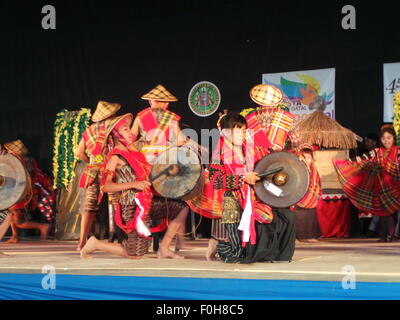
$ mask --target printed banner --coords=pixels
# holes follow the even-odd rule
[[[384,113],[383,117],[384,121],[385,122],[393,123],[393,96],[396,92],[400,90],[400,63],[389,63],[384,65]]]
[[[285,95],[285,99],[290,110],[290,112],[296,115],[296,121],[300,120],[317,109],[323,110],[326,115],[335,120],[335,68],[328,68],[330,69],[325,69],[302,71],[281,73],[269,74],[263,74],[262,79],[263,83],[273,85],[281,89]]]

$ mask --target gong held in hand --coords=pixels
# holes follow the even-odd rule
[[[254,188],[257,196],[261,201],[273,207],[280,208],[287,208],[299,202],[304,197],[309,185],[309,175],[305,164],[294,155],[288,152],[283,151],[270,154],[261,159],[255,166],[255,171],[261,174],[257,175],[262,179],[256,183]]]
[[[153,165],[150,175],[150,180],[154,189],[160,196],[171,199],[175,199],[190,200],[201,192],[204,182],[202,172],[202,167],[201,162],[197,154],[189,148],[185,147],[173,147],[159,154]]]
[[[30,180],[29,176],[21,162],[14,156],[10,154],[6,154],[4,155],[0,155],[0,210],[4,210],[9,208],[20,201],[26,196]]]

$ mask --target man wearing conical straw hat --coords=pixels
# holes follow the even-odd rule
[[[77,248],[77,252],[81,250],[85,244],[89,235],[94,219],[99,210],[98,198],[100,189],[98,173],[107,153],[106,133],[107,129],[118,110],[122,107],[120,104],[103,101],[99,101],[96,109],[92,117],[93,124],[88,127],[83,134],[82,138],[75,152],[75,156],[88,164],[80,180],[80,187],[86,188],[85,201],[83,212],[81,219],[80,240]]]
[[[12,236],[6,243],[19,243],[18,233],[18,229],[34,229],[39,230],[41,240],[46,240],[50,226],[50,224],[27,221],[25,214],[35,210],[37,207],[39,200],[38,196],[42,195],[41,190],[45,189],[44,192],[48,194],[52,193],[51,182],[38,167],[35,159],[29,156],[29,151],[20,139],[4,144],[3,148],[0,148],[0,155],[8,153],[16,157],[21,162],[29,176],[27,186],[26,197],[8,209],[12,216],[11,224],[12,232]],[[40,183],[40,190],[36,183]]]
[[[171,146],[180,146],[184,145],[199,151],[199,145],[183,135],[179,127],[180,116],[168,110],[169,103],[179,101],[175,96],[166,89],[163,85],[159,84],[149,92],[141,97],[144,100],[149,100],[150,107],[143,110],[138,113],[132,127],[132,132],[136,141],[136,147],[145,154],[146,158],[149,163],[153,163],[159,153],[166,150]],[[177,236],[177,250],[182,246],[183,237]],[[183,233],[185,229],[181,229],[179,234]]]
[[[143,110],[138,113],[132,127],[132,132],[137,140],[136,145],[146,156],[149,162],[153,161],[159,153],[167,149],[171,146],[180,146],[184,145],[195,149],[199,149],[199,145],[182,134],[179,125],[181,117],[168,109],[170,103],[179,100],[167,90],[164,86],[160,84],[140,98],[149,101],[150,107]]]

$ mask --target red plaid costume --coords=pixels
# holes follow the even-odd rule
[[[307,164],[307,167],[309,171],[310,180],[309,187],[305,195],[297,204],[297,206],[302,208],[309,209],[316,208],[318,203],[318,201],[322,195],[322,191],[320,178],[319,174],[317,170],[313,165],[309,166]]]
[[[333,160],[334,165],[338,174],[339,180],[343,186],[344,191],[355,206],[361,210],[380,216],[386,216],[392,214],[400,209],[400,170],[398,157],[399,149],[395,146],[388,152],[383,148],[376,149],[372,154],[372,158],[356,162],[349,160]]]
[[[260,107],[253,110],[245,116],[248,125],[248,129],[253,130],[253,136],[255,147],[256,162],[269,153],[269,149],[276,151],[282,151],[285,147],[288,137],[294,147],[300,144],[300,136],[297,131],[293,129],[295,116],[288,112],[277,107],[273,109],[271,116],[268,120],[261,122],[260,119],[265,114],[269,112],[267,107]]]
[[[106,119],[103,121],[97,122],[88,127],[83,134],[82,138],[84,141],[86,150],[90,156],[91,163],[87,166],[81,177],[80,182],[80,186],[83,188],[87,188],[96,182],[97,177],[105,155],[105,138],[107,127]]]
[[[137,117],[139,121],[141,127],[146,134],[149,134],[151,131],[151,137],[145,137],[150,139],[150,141],[146,141],[147,144],[151,146],[162,146],[169,145],[170,141],[173,137],[170,136],[170,129],[172,124],[180,121],[181,117],[174,113],[168,110],[163,110],[162,117],[159,119],[157,119],[151,108],[147,108],[138,113]]]

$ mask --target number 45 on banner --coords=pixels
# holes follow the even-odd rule
[[[389,93],[393,95],[394,94],[400,89],[400,78],[397,78],[393,79],[385,89],[385,90],[389,91]]]

